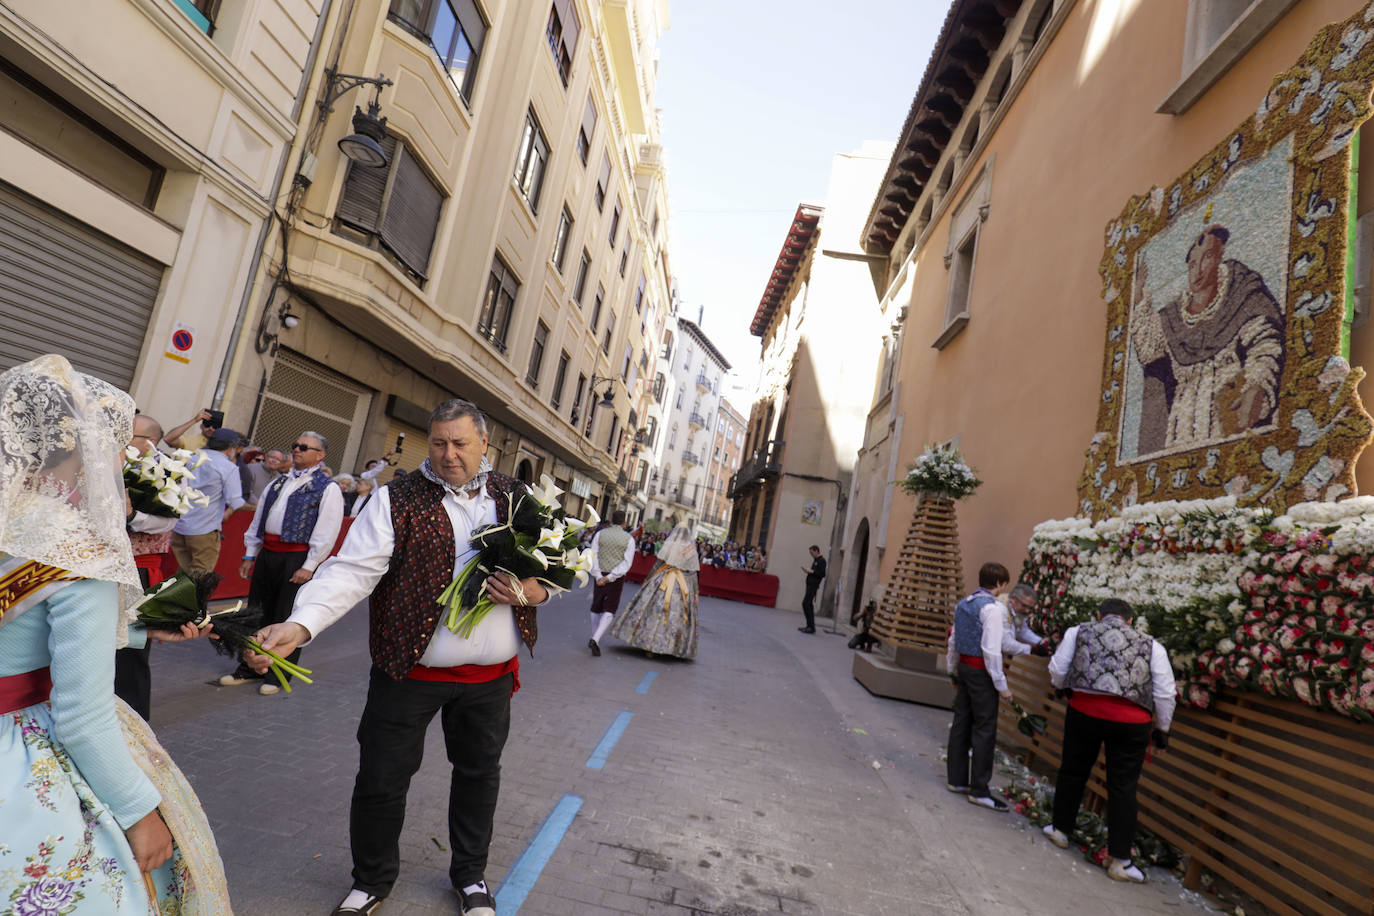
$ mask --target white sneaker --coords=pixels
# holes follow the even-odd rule
[[[235,686],[248,683],[256,679],[250,678],[243,678],[231,673],[221,676],[216,682],[221,686]]]
[[[1043,827],[1043,833],[1052,844],[1061,849],[1069,848],[1069,840],[1065,834],[1050,824]]]
[[[1136,883],[1145,883],[1145,877],[1143,873],[1138,867],[1114,858],[1109,858],[1107,869],[1108,876],[1114,880],[1118,881]]]
[[[280,692],[280,687],[274,684],[270,684],[264,683],[259,686],[258,691],[260,695],[267,696],[274,695]]]

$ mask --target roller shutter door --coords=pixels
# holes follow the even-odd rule
[[[90,373],[126,390],[131,387],[165,266],[21,192],[0,181],[0,371],[49,352],[66,356],[78,370]]]
[[[324,463],[337,473],[354,466],[363,428],[371,401],[371,391],[348,378],[287,350],[282,350],[277,355],[256,423],[250,435],[253,444],[263,448],[279,448],[289,452],[296,436],[307,430],[312,430],[326,437],[330,445]]]

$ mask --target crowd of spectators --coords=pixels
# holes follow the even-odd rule
[[[733,540],[717,543],[712,542],[703,537],[697,537],[696,546],[700,563],[726,569],[765,573],[767,565],[766,553],[762,547],[739,543]],[[653,532],[644,531],[638,538],[637,548],[640,552],[656,554],[659,546],[668,536],[669,531]]]

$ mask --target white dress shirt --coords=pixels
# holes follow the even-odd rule
[[[997,599],[985,604],[980,611],[982,630],[980,645],[986,669],[999,693],[1008,689],[1002,663],[1002,655],[1015,656],[1029,654],[1032,646],[1021,640],[1030,637],[1035,644],[1040,641],[1039,637],[1025,625],[1015,626],[1005,604]],[[957,670],[958,656],[955,646],[954,632],[951,627],[947,645],[946,663],[948,671],[952,674]]]
[[[1170,727],[1176,704],[1176,682],[1166,649],[1156,640],[1152,640],[1150,666],[1152,681],[1152,694],[1154,705],[1154,727],[1166,732]],[[1063,687],[1072,662],[1076,646],[1076,637],[1080,626],[1073,626],[1067,630],[1062,641],[1049,662],[1050,681],[1056,688]],[[1098,691],[1082,689],[1082,693],[1102,693]]]
[[[344,504],[342,490],[336,485],[325,487],[320,499],[318,515],[310,536],[307,557],[302,568],[314,572],[329,555],[337,541],[344,514]],[[266,518],[265,533],[280,536],[286,512],[288,497],[307,483],[313,474],[319,472],[319,465],[307,470],[291,472],[278,493]],[[255,508],[253,518],[244,534],[245,559],[255,559],[263,541],[257,534],[267,500],[265,491]]]
[[[390,504],[391,490],[385,487],[376,489],[353,524],[339,554],[327,560],[299,592],[289,621],[304,626],[313,638],[368,596],[388,569],[396,541]],[[469,664],[488,665],[500,664],[516,656],[520,642],[514,615],[510,605],[496,605],[466,639],[445,628],[442,614],[435,633],[418,663],[430,667],[450,667]],[[455,542],[454,577],[477,552],[468,543],[474,529],[496,521],[495,503],[483,488],[474,494],[459,495],[446,488],[442,503],[453,525]]]
[[[179,520],[177,517],[165,517],[152,515],[139,511],[135,511],[127,526],[132,532],[150,535],[158,535],[172,531]]]
[[[635,549],[634,539],[630,538],[621,561],[609,571],[600,569],[599,544],[600,531],[592,539],[589,549],[595,574],[594,578],[606,577],[609,583],[621,578],[629,571],[633,561]]]

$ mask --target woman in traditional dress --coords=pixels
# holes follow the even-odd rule
[[[218,852],[194,795],[141,718],[113,696],[114,649],[147,638],[144,632],[130,633],[125,612],[139,593],[139,580],[125,526],[128,506],[122,483],[120,454],[130,438],[134,405],[127,394],[74,370],[62,356],[44,356],[0,375],[0,913],[27,916],[58,914],[222,916],[231,913]],[[191,627],[187,632],[155,634],[173,641],[200,634]]]
[[[656,565],[635,596],[618,614],[610,631],[611,635],[651,654],[662,654],[691,660],[697,649],[698,582],[699,563],[696,546],[686,525],[677,525],[658,550]]]

